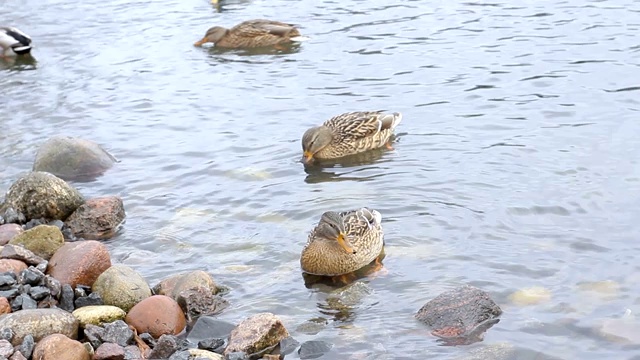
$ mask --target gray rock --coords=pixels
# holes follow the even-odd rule
[[[166,359],[170,357],[174,352],[186,349],[186,342],[177,338],[177,337],[173,335],[169,335],[165,334],[160,337],[157,342],[155,346],[149,355],[149,359]]]
[[[36,342],[45,337],[52,334],[61,334],[72,339],[76,339],[78,331],[78,320],[71,314],[61,309],[42,309],[23,310],[4,315],[0,319],[0,328],[10,328],[15,333],[11,341],[14,346],[21,344],[24,339],[27,335],[31,334]]]
[[[75,309],[87,306],[104,305],[104,303],[102,299],[99,294],[95,293],[91,293],[89,296],[81,297],[76,299],[75,302]]]
[[[4,358],[5,359],[12,355],[14,351],[13,347],[9,341],[5,340],[0,340],[0,358]]]
[[[102,173],[112,167],[115,162],[115,158],[95,142],[79,138],[64,136],[57,136],[51,138],[42,144],[37,152],[33,167],[33,171],[46,171],[68,180],[74,179],[78,180],[94,178]]]
[[[141,333],[143,334],[139,334],[140,339],[144,341],[150,348],[154,348],[156,345],[156,340],[153,336],[148,333]]]
[[[293,352],[300,344],[299,342],[292,337],[287,337],[281,341],[279,345],[280,351],[281,354],[286,355]]]
[[[63,221],[59,220],[53,220],[48,223],[48,225],[57,227],[60,230],[62,230],[65,224]]]
[[[124,359],[127,360],[138,360],[142,359],[142,355],[139,348],[135,345],[129,345],[124,348]]]
[[[229,343],[223,354],[241,351],[252,355],[263,351],[279,344],[281,340],[288,337],[289,333],[278,317],[271,313],[260,313],[249,317],[236,326],[229,336]]]
[[[48,262],[49,261],[45,260],[36,265],[36,269],[43,273],[47,271],[46,270],[48,266]]]
[[[235,327],[235,325],[227,322],[210,317],[204,316],[198,319],[192,328],[187,337],[188,340],[193,343],[197,343],[202,340],[214,338],[227,338]]]
[[[191,354],[187,351],[176,351],[170,356],[168,360],[191,360]]]
[[[333,346],[332,344],[322,341],[308,341],[303,343],[298,351],[298,356],[299,354],[300,359],[313,359],[318,358],[330,351]]]
[[[225,355],[225,360],[248,360],[250,359],[248,355],[244,352],[230,352]]]
[[[56,279],[52,277],[47,275],[44,280],[44,285],[50,290],[50,294],[58,300],[62,290],[62,288],[60,282]]]
[[[16,287],[15,287],[8,290],[0,291],[0,297],[4,297],[8,299],[13,299],[20,294],[20,290]]]
[[[63,220],[67,218],[72,212],[84,202],[84,199],[78,191],[63,180],[49,173],[43,172],[31,172],[18,180],[11,186],[5,196],[5,200],[4,204],[0,205],[0,213],[6,213],[7,208],[13,208],[18,212],[24,214],[27,220],[43,218],[50,220],[58,219]]]
[[[37,265],[45,260],[27,249],[17,245],[7,244],[2,249],[0,252],[0,258],[13,259],[22,261],[28,265]]]
[[[22,308],[23,310],[32,309],[37,309],[37,302],[33,299],[28,295],[28,294],[24,293],[18,297],[22,297]]]
[[[210,351],[217,353],[222,354],[225,344],[225,340],[221,338],[213,338],[209,339],[206,339],[199,341],[197,345],[199,349],[202,349]]]
[[[50,291],[47,287],[43,286],[35,286],[30,289],[29,293],[34,300],[38,301],[43,299],[50,295]]]
[[[20,294],[12,300],[11,300],[10,304],[12,313],[22,309],[22,304],[24,300],[23,294]]]
[[[24,357],[29,358],[31,357],[33,350],[35,346],[35,342],[33,337],[30,333],[24,337],[24,338],[21,344],[15,349],[20,352]]]
[[[77,286],[74,290],[74,295],[76,299],[82,297],[86,297],[87,295],[87,291],[89,290],[90,292],[90,289],[88,289],[82,286]]]
[[[5,223],[17,223],[21,224],[26,222],[26,218],[24,214],[18,212],[12,207],[8,207],[4,212],[4,217]]]
[[[62,287],[59,305],[60,308],[67,311],[72,312],[74,309],[74,292],[72,288],[69,284],[63,284]]]
[[[43,285],[45,276],[44,273],[32,266],[22,271],[21,271],[18,277],[20,284],[28,284],[34,286]]]
[[[105,331],[102,327],[96,325],[90,324],[86,324],[84,330],[84,334],[87,339],[93,348],[96,349],[102,344],[102,337]]]
[[[117,321],[104,325],[105,332],[102,335],[102,341],[105,342],[115,343],[123,347],[133,344],[134,334],[132,330],[131,330],[125,322],[121,320],[117,320]]]
[[[213,315],[218,314],[229,306],[229,302],[225,299],[217,295],[214,295],[209,288],[201,287],[189,289],[183,291],[178,295],[176,300],[189,320],[192,321],[203,315]]]
[[[0,329],[0,339],[2,339],[7,340],[11,342],[14,335],[13,331],[9,328],[5,327]]]
[[[128,312],[132,307],[141,301],[151,296],[151,290],[143,277],[130,267],[123,265],[113,265],[99,275],[92,287],[92,292],[99,294],[103,300],[104,304],[116,306]]]
[[[13,276],[9,275],[14,273],[12,272],[10,273],[3,273],[0,277],[0,288],[5,289],[16,283],[16,279],[15,276]]]

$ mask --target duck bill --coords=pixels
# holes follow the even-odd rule
[[[208,42],[206,37],[200,40],[193,44],[195,45],[193,46],[200,47],[204,44]]]
[[[343,233],[340,233],[337,239],[338,243],[346,252],[351,254],[355,254],[356,252],[351,245]]]
[[[303,154],[303,156],[300,161],[306,164],[310,164],[314,162],[313,154],[307,151],[306,150]]]

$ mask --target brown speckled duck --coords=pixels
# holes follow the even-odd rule
[[[229,29],[223,27],[217,26],[208,29],[204,37],[193,45],[197,46],[201,46],[206,43],[213,43],[216,47],[229,48],[251,48],[271,46],[288,43],[296,40],[291,38],[300,37],[299,31],[294,25],[270,20],[258,19],[243,22]]]
[[[303,271],[310,274],[325,276],[337,276],[347,274],[360,269],[374,261],[380,254],[383,248],[383,231],[381,225],[381,214],[375,210],[364,207],[359,209],[342,212],[329,211],[324,213],[316,227],[311,231],[307,243],[302,251],[300,263]]]
[[[326,121],[320,126],[311,128],[305,132],[302,138],[303,162],[308,164],[317,159],[334,159],[359,153],[384,146],[392,150],[389,140],[395,129],[402,119],[401,113],[384,113],[380,111],[361,111],[359,112],[351,112],[338,115]]]

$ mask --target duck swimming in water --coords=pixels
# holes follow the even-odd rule
[[[204,37],[193,45],[197,46],[201,46],[206,43],[212,43],[221,48],[252,48],[272,46],[289,43],[296,40],[292,38],[300,37],[300,32],[294,25],[272,20],[257,19],[243,22],[229,29],[223,27],[217,26],[208,29]]]
[[[27,34],[14,27],[0,27],[0,48],[2,51],[0,57],[16,57],[14,56],[29,54],[32,48],[31,44],[32,40]]]

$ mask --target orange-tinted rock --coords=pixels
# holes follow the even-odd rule
[[[161,295],[154,295],[143,300],[132,308],[126,316],[125,321],[136,329],[138,333],[149,333],[155,338],[159,338],[161,335],[166,334],[176,335],[183,331],[186,325],[186,320],[184,314],[176,301],[167,296]]]
[[[5,297],[0,297],[0,315],[5,314],[11,313],[11,307],[9,302],[7,298]]]
[[[18,274],[23,270],[27,269],[28,267],[25,263],[19,260],[11,259],[0,259],[0,273],[12,271],[17,275]]]
[[[49,275],[58,280],[62,284],[69,284],[73,287],[79,284],[81,285],[92,286],[98,276],[111,266],[110,256],[107,247],[98,241],[91,240],[82,241],[67,243],[60,248],[50,259],[47,271]]]
[[[73,340],[61,334],[52,334],[39,341],[35,346],[33,353],[33,360],[91,360],[91,356],[83,345],[79,341]]]
[[[16,236],[23,232],[24,231],[22,227],[20,225],[16,224],[3,224],[5,225],[0,225],[0,245],[4,245],[6,244]]]
[[[121,198],[113,195],[108,197],[103,197],[90,199],[76,209],[65,222],[67,226],[71,229],[75,236],[87,239],[92,239],[99,240],[111,238],[117,231],[121,223],[124,221],[125,215],[124,207]]]

